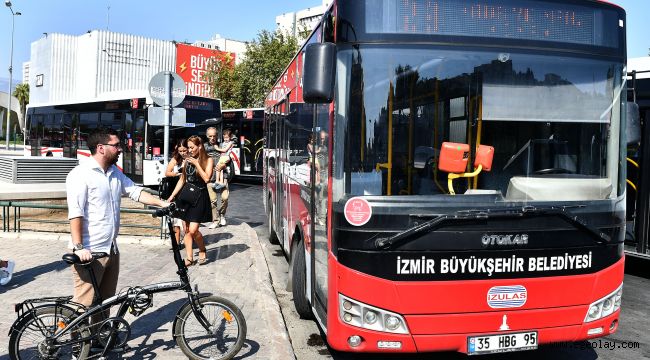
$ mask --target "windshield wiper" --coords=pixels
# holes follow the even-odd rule
[[[586,221],[571,213],[568,209],[585,207],[585,205],[577,205],[573,206],[547,206],[543,207],[529,206],[524,206],[520,208],[512,208],[469,210],[458,211],[453,214],[448,214],[442,215],[389,237],[385,238],[378,238],[375,242],[377,248],[382,249],[389,249],[401,244],[425,232],[429,232],[447,224],[472,220],[482,220],[500,218],[520,218],[532,216],[547,215],[557,216],[567,221],[576,227],[587,232],[596,238],[597,243],[602,244],[608,243],[611,239],[611,237],[595,227],[588,225]]]

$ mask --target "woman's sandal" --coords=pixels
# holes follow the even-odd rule
[[[199,256],[198,263],[200,265],[205,265],[207,262],[207,255],[205,255],[205,252],[203,257],[201,257],[201,252],[199,252]]]
[[[196,264],[196,261],[192,259],[185,259],[184,262],[185,266],[188,267],[192,266]]]

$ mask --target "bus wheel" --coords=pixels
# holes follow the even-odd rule
[[[279,243],[278,238],[273,225],[274,213],[273,208],[274,208],[272,204],[270,204],[267,218],[268,226],[268,239],[271,244],[277,244]],[[271,198],[269,196],[269,203],[271,202]]]
[[[311,308],[308,300],[306,296],[306,282],[307,280],[306,275],[305,250],[302,241],[295,241],[296,244],[292,252],[291,268],[292,272],[292,290],[294,306],[301,319],[311,319],[312,317]]]

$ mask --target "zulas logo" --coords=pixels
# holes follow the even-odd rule
[[[528,245],[528,234],[513,234],[501,235],[495,234],[491,235],[487,234],[483,234],[481,241],[484,247],[497,245],[498,246],[521,245]]]

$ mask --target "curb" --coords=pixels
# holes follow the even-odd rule
[[[273,288],[272,281],[269,268],[256,232],[246,222],[242,222],[247,228],[247,235],[251,240],[251,248],[256,248],[252,253],[254,263],[258,264],[257,280],[263,285],[263,289],[258,289],[267,295],[270,301],[267,305],[268,313],[272,314],[272,323],[270,327],[270,339],[275,355],[273,359],[296,359],[294,351],[288,334],[288,330],[285,323],[277,297]]]

